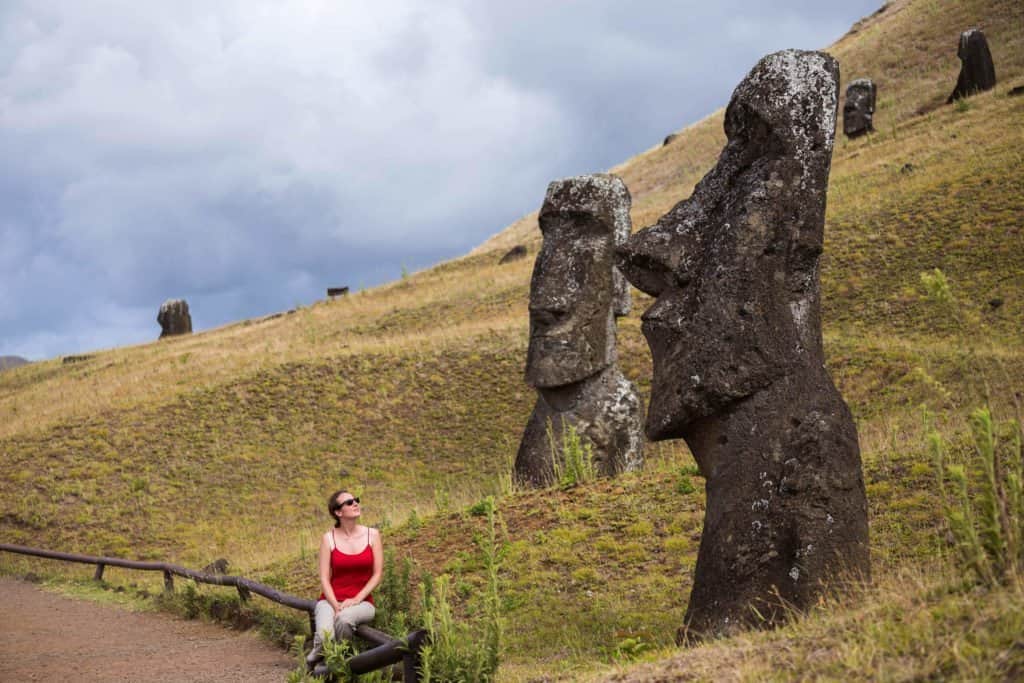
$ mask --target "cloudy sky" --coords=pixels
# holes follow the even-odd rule
[[[540,206],[547,183],[556,177],[606,170],[726,103],[734,86],[760,57],[779,48],[824,48],[882,0],[648,1],[343,0],[4,0],[0,4],[0,354],[40,359],[156,339],[156,312],[166,298],[186,298],[197,330],[314,302],[331,286],[370,287],[466,252],[520,216]]]

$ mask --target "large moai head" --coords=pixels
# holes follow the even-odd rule
[[[549,186],[538,218],[544,243],[535,261],[529,301],[530,337],[526,368],[526,382],[537,389],[550,388],[575,383],[595,374],[615,361],[615,315],[625,315],[629,309],[629,286],[614,266],[615,247],[627,239],[631,229],[629,213],[631,199],[625,184],[615,175],[595,174],[554,181]]]
[[[856,79],[849,84],[846,91],[846,99],[843,109],[843,133],[850,138],[858,137],[874,130],[873,123],[873,114],[875,110],[877,93],[875,84],[869,79]]]
[[[822,250],[825,206],[837,109],[838,67],[836,60],[824,53],[787,50],[764,57],[735,90],[724,117],[727,143],[715,168],[699,182],[690,198],[679,203],[655,225],[632,236],[618,252],[618,266],[633,285],[657,299],[643,317],[643,330],[653,356],[653,377],[646,431],[652,440],[684,437],[690,424],[752,394],[799,366],[822,365],[817,262]]]

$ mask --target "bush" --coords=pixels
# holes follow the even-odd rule
[[[1022,447],[1022,426],[1019,418],[998,426],[994,423],[989,408],[980,408],[970,418],[973,441],[973,450],[967,466],[949,463],[945,441],[935,429],[930,431],[929,438],[946,519],[953,537],[958,560],[973,574],[975,579],[985,585],[1006,584],[1014,576],[1024,574],[1024,451]]]
[[[449,598],[450,578],[443,575],[435,581],[428,578],[421,586],[421,601],[425,626],[431,637],[421,653],[421,680],[425,683],[485,683],[493,680],[498,667],[501,635],[498,577],[501,555],[496,536],[495,515],[492,505],[488,513],[488,535],[479,541],[486,571],[487,588],[482,596],[483,603],[480,616],[471,623],[457,622],[454,618]]]
[[[410,585],[412,562],[408,556],[404,557],[399,567],[392,550],[389,548],[385,550],[384,569],[381,582],[373,593],[377,612],[375,621],[379,629],[398,637],[404,636],[411,627],[410,611],[412,604]]]
[[[984,365],[979,358],[977,348],[988,336],[981,322],[961,305],[942,271],[936,269],[921,274],[921,282],[929,300],[940,307],[947,318],[955,323],[962,355],[961,371],[969,384],[978,384],[986,406],[976,410],[970,416],[972,447],[966,465],[949,462],[946,443],[937,430],[929,428],[928,437],[944,512],[953,540],[957,558],[978,582],[987,585],[1005,584],[1024,570],[1024,452],[1021,447],[1024,436],[1019,396],[1010,391],[1016,417],[1000,425],[995,423],[990,409],[992,390]],[[996,356],[1006,387],[1012,387],[1014,383]]]
[[[593,449],[590,443],[582,439],[575,426],[563,421],[560,445],[556,442],[552,425],[549,420],[547,428],[547,433],[552,459],[555,481],[559,487],[564,489],[595,479],[597,472],[593,457]]]

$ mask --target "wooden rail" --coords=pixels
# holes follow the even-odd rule
[[[101,557],[54,551],[11,544],[0,543],[0,551],[70,562],[96,565],[94,580],[102,580],[105,566],[113,566],[144,571],[163,571],[165,591],[174,592],[173,576],[177,575],[202,583],[235,587],[242,602],[248,601],[253,592],[275,602],[309,614],[310,634],[316,633],[313,613],[316,601],[287,594],[268,586],[243,577],[204,573],[170,563],[129,560],[111,557]],[[403,661],[403,678],[406,683],[418,683],[419,652],[426,639],[427,631],[415,630],[402,640],[363,624],[355,628],[356,635],[372,644],[373,648],[350,658],[348,664],[353,674],[367,673]]]

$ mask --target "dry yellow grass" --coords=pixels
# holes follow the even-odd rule
[[[469,255],[382,286],[268,320],[243,321],[194,336],[98,352],[92,360],[66,366],[55,360],[0,372],[0,532],[46,544],[74,536],[85,553],[117,547],[134,554],[173,554],[189,562],[227,555],[237,567],[261,571],[295,592],[308,588],[310,539],[322,529],[320,497],[340,479],[357,482],[374,502],[373,520],[398,526],[388,540],[430,569],[459,571],[468,591],[476,579],[464,556],[474,532],[457,513],[414,532],[400,525],[412,511],[425,518],[439,506],[456,509],[501,488],[534,395],[521,380],[531,259],[498,267],[499,254],[516,243],[537,246],[536,216],[517,221]],[[895,2],[832,46],[846,81],[868,75],[879,84],[878,132],[862,140],[837,140],[831,178],[822,276],[827,363],[858,419],[872,508],[873,542],[882,585],[860,608],[826,610],[788,631],[750,636],[693,651],[651,672],[692,669],[713,678],[719,657],[748,679],[796,667],[814,678],[929,676],[948,671],[924,646],[966,648],[963,640],[937,626],[908,650],[878,638],[861,640],[863,621],[884,616],[889,602],[923,620],[936,609],[998,636],[1011,623],[997,601],[1019,606],[1019,595],[980,596],[976,613],[966,613],[963,596],[929,597],[938,570],[904,571],[905,565],[933,565],[939,512],[931,497],[919,404],[930,405],[946,435],[958,439],[967,410],[982,398],[976,377],[964,362],[965,341],[976,348],[979,363],[998,386],[997,407],[1005,406],[1007,390],[1024,383],[1024,238],[1020,226],[1024,209],[1024,99],[1005,95],[1024,80],[1024,6],[1019,1]],[[689,458],[681,445],[651,446],[651,468],[641,475],[584,488],[575,499],[550,492],[505,497],[516,569],[506,571],[510,596],[506,678],[517,681],[613,659],[622,624],[661,647],[681,615],[701,502],[674,496],[678,469]],[[724,141],[719,112],[683,130],[670,146],[649,149],[615,168],[631,188],[635,228],[648,225],[685,195],[714,162]],[[933,106],[951,91],[959,66],[954,52],[961,29],[983,25],[995,59],[1000,86],[959,106]],[[602,566],[592,550],[622,530],[603,528],[625,506],[630,530],[658,548],[658,558],[621,567]],[[651,364],[638,319],[651,300],[638,295],[633,315],[620,321],[620,357],[625,373],[647,391]],[[948,273],[961,304],[969,335],[920,297],[919,273],[937,266]],[[597,613],[585,593],[615,575],[646,602]],[[963,676],[989,671],[968,651],[956,665]]]

